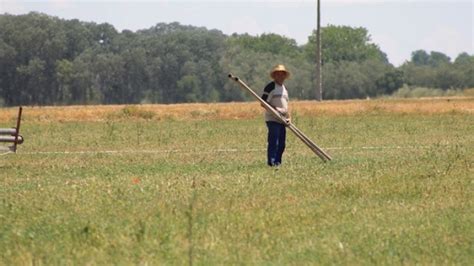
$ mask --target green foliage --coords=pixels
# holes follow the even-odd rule
[[[6,106],[21,105],[115,104],[244,101],[251,98],[226,80],[227,73],[231,72],[245,80],[251,86],[259,92],[269,80],[268,72],[275,64],[285,64],[292,73],[292,78],[287,83],[292,98],[305,99],[315,99],[315,73],[316,31],[309,36],[307,45],[298,46],[295,40],[276,34],[264,34],[257,36],[235,34],[228,36],[217,30],[182,25],[178,23],[159,23],[152,27],[134,32],[127,30],[119,32],[111,25],[106,23],[99,24],[58,18],[32,12],[26,15],[0,15],[0,95]],[[387,57],[376,44],[372,43],[367,29],[331,25],[322,28],[322,54],[324,79],[323,88],[326,99],[366,98],[392,93],[403,85],[448,89],[474,87],[474,62],[471,55],[463,53],[452,64],[449,57],[439,52],[428,53],[422,50],[413,52],[411,61],[397,69],[388,62]]]
[[[245,50],[249,50],[258,53],[268,53],[280,56],[297,57],[301,52],[295,40],[291,39],[275,34],[263,34],[259,36],[254,37],[247,34],[239,35],[234,33],[232,36],[230,36],[228,41],[231,46],[237,46]]]
[[[405,81],[407,85],[414,86],[437,88],[445,90],[455,88],[460,89],[474,87],[474,55],[469,55],[466,53],[461,53],[452,64],[448,56],[438,52],[431,52],[430,56],[424,50],[420,50],[413,53],[411,62],[407,62],[399,68],[404,72]]]
[[[343,99],[372,97],[392,92],[402,86],[403,82],[402,73],[395,70],[393,66],[389,64],[386,55],[380,50],[378,46],[372,43],[368,31],[364,28],[353,28],[346,26],[337,26],[332,25],[322,28],[321,32],[322,52],[323,76],[323,98],[330,99]],[[316,54],[316,31],[314,31],[305,47],[306,56],[315,64]]]
[[[395,91],[403,86],[404,81],[403,72],[399,70],[391,70],[393,71],[386,72],[382,77],[377,80],[376,81],[376,85],[380,94],[391,94]]]
[[[354,62],[344,61],[333,63],[326,63],[323,68],[324,99],[344,99],[363,98],[379,96],[385,94],[389,94],[403,85],[403,80],[402,73],[391,66],[377,60],[368,60],[361,62]]]
[[[439,52],[433,51],[429,54],[426,51],[422,50],[417,50],[412,53],[412,56],[411,61],[417,66],[429,66],[438,67],[447,64],[449,64],[451,60],[449,57],[444,54]]]
[[[339,99],[362,98],[369,96],[361,89],[370,86],[369,81],[359,68],[359,64],[352,62],[345,62],[340,64],[334,63],[327,63],[323,69],[323,83],[325,86],[324,94],[323,98],[328,99]]]
[[[379,60],[388,64],[388,60],[385,54],[380,50],[378,46],[370,42],[371,40],[369,35],[367,29],[359,27],[360,28],[353,28],[346,26],[338,26],[330,25],[321,29],[322,60],[323,64],[345,61],[356,62],[363,62],[367,60]],[[309,38],[309,41],[305,48],[307,57],[315,60],[316,56],[316,29]]]

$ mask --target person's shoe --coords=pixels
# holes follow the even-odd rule
[[[276,170],[279,170],[281,164],[280,163],[276,163],[271,166]]]

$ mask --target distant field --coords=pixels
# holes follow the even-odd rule
[[[119,105],[83,106],[53,107],[29,107],[24,119],[42,122],[91,121],[100,121],[117,120],[129,118],[141,118],[149,120],[169,120],[250,119],[260,117],[262,109],[257,102],[251,103],[226,103],[204,104],[181,104],[159,105],[131,105],[127,106]],[[428,114],[443,114],[452,112],[468,114],[474,114],[474,97],[453,97],[447,98],[401,99],[375,100],[323,101],[325,102],[305,101],[291,102],[291,108],[294,114],[302,116],[315,116],[326,115],[330,116],[353,115],[361,115],[373,113]],[[2,108],[0,112],[0,121],[14,121],[18,108]]]
[[[382,264],[471,265],[474,258],[474,98],[442,98],[435,99],[304,102],[292,102],[293,122],[335,159],[324,164],[294,136],[289,135],[283,166],[277,170],[265,166],[265,148],[266,130],[259,105],[255,103],[51,107],[25,107],[22,131],[25,141],[16,154],[0,154],[0,265],[50,264],[146,264],[150,265],[171,264],[221,265],[234,264],[323,264],[378,265]],[[0,127],[14,126],[17,108],[2,108],[0,112]]]

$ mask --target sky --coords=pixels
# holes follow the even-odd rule
[[[0,0],[0,14],[6,13],[15,15],[24,14],[34,11],[65,19],[78,19],[82,21],[112,24],[119,32],[125,29],[134,31],[149,28],[161,22],[168,23],[173,22],[219,30],[226,34],[239,33],[247,33],[255,36],[267,33],[274,33],[294,39],[300,45],[307,43],[308,38],[317,26],[316,0],[164,0]],[[321,23],[323,27],[329,25],[363,27],[368,30],[372,42],[378,45],[382,51],[386,53],[390,62],[397,67],[409,59],[413,51],[419,50],[443,52],[454,60],[462,51],[474,55],[474,0],[321,0]]]

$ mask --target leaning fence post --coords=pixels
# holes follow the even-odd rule
[[[13,149],[14,152],[16,152],[17,148],[19,133],[21,121],[22,109],[21,105],[19,108],[19,112],[18,114],[16,128],[15,139]]]

